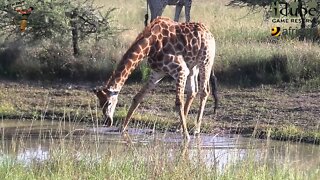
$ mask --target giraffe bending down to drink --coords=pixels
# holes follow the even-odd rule
[[[118,95],[128,77],[131,73],[144,58],[148,58],[148,63],[152,71],[149,79],[147,83],[135,96],[124,121],[121,128],[121,132],[125,131],[130,120],[133,114],[147,93],[154,88],[159,81],[167,74],[173,77],[176,82],[176,108],[179,114],[184,137],[189,139],[186,121],[186,117],[190,108],[192,102],[199,90],[200,94],[200,106],[197,118],[195,130],[195,134],[200,133],[201,120],[206,102],[210,89],[209,85],[211,82],[212,93],[215,100],[215,112],[218,104],[216,84],[216,78],[212,70],[215,53],[215,41],[213,36],[209,30],[201,23],[178,23],[166,18],[158,17],[141,32],[134,42],[124,55],[112,75],[104,86],[100,88],[95,88],[94,91],[98,98],[104,115],[109,124],[112,125],[113,119],[113,115],[117,102]],[[187,95],[186,103],[184,101],[184,92],[186,89]],[[199,85],[198,82],[198,74],[199,76]]]
[[[179,21],[179,17],[181,13],[183,6],[185,6],[185,14],[186,22],[190,22],[190,14],[192,2],[192,0],[147,0],[147,2],[149,6],[151,14],[151,21],[155,19],[157,16],[161,16],[163,12],[165,7],[168,5],[175,5],[176,7],[174,20],[178,22]]]

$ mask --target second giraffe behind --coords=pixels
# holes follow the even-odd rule
[[[112,125],[114,111],[117,103],[118,95],[128,77],[132,72],[144,58],[148,58],[148,63],[151,69],[151,74],[147,83],[135,96],[120,130],[124,132],[133,114],[147,93],[154,88],[159,81],[167,74],[173,77],[176,82],[176,108],[180,117],[183,133],[185,139],[190,139],[187,128],[186,119],[189,110],[193,100],[198,92],[200,93],[200,105],[195,128],[195,134],[199,134],[204,109],[210,90],[209,85],[211,81],[212,92],[215,102],[215,112],[218,104],[216,84],[216,78],[212,70],[215,53],[215,41],[213,36],[209,30],[201,23],[181,23],[175,22],[167,18],[158,17],[141,32],[131,46],[124,55],[112,75],[103,87],[93,90],[98,98],[104,115],[109,125]],[[186,103],[184,101],[184,92],[186,89],[187,95]],[[198,74],[199,76],[199,84],[198,81]]]

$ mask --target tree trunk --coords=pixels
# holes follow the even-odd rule
[[[71,26],[72,30],[72,36],[73,52],[74,56],[78,56],[80,52],[80,49],[78,44],[79,38],[77,22],[77,15],[78,17],[77,9],[76,9],[71,12],[70,21]]]
[[[301,21],[301,27],[299,37],[299,41],[304,41],[305,39],[305,34],[306,22],[306,18],[304,14],[302,12],[303,3],[302,0],[298,0],[298,8],[299,12],[298,14],[300,15]]]
[[[314,42],[319,41],[320,36],[319,38],[320,33],[318,27],[319,23],[318,22],[320,15],[318,12],[317,15],[313,17],[311,22],[311,24],[312,22],[311,27],[313,31],[314,36],[313,39]],[[320,12],[320,7],[318,4],[317,9],[317,11]]]

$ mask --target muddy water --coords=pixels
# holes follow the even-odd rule
[[[200,138],[192,137],[190,143],[184,143],[180,134],[168,132],[166,133],[150,133],[153,131],[149,129],[130,128],[127,136],[123,136],[113,128],[99,127],[95,125],[91,125],[71,122],[43,121],[26,121],[2,120],[0,123],[1,136],[2,138],[0,148],[0,162],[9,157],[13,157],[25,164],[35,161],[42,161],[48,159],[53,149],[62,146],[75,146],[75,154],[80,157],[88,155],[88,151],[102,157],[105,153],[121,156],[129,147],[135,149],[142,158],[148,154],[156,154],[170,158],[185,157],[193,162],[200,162],[210,166],[214,166],[221,170],[231,162],[238,162],[248,159],[253,159],[258,162],[266,163],[271,166],[274,164],[286,164],[302,170],[320,169],[320,146],[309,144],[264,140],[249,138],[233,135],[225,135],[221,136],[214,134],[202,134]]]

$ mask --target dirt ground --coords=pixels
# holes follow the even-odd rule
[[[320,131],[320,91],[304,91],[292,89],[287,89],[270,86],[260,86],[253,88],[235,88],[219,87],[219,91],[220,104],[216,115],[213,114],[213,100],[211,96],[207,103],[203,120],[204,125],[212,128],[208,131],[223,130],[230,130],[251,131],[255,128],[267,129],[268,128],[294,125],[306,130]],[[93,121],[102,117],[100,110],[97,106],[97,99],[90,89],[100,83],[94,83],[90,84],[86,83],[79,84],[57,83],[45,83],[0,81],[0,114],[3,119],[51,119],[58,120],[62,118],[77,121]],[[169,121],[175,123],[179,122],[178,117],[174,111],[175,92],[173,83],[163,82],[153,91],[149,94],[139,108],[134,119],[139,121],[139,117],[143,117],[152,121]],[[119,102],[116,110],[119,115],[123,117],[130,104],[133,97],[143,85],[132,83],[124,86],[119,96]],[[197,97],[194,102],[188,117],[188,122],[192,126],[197,114],[199,98]]]

